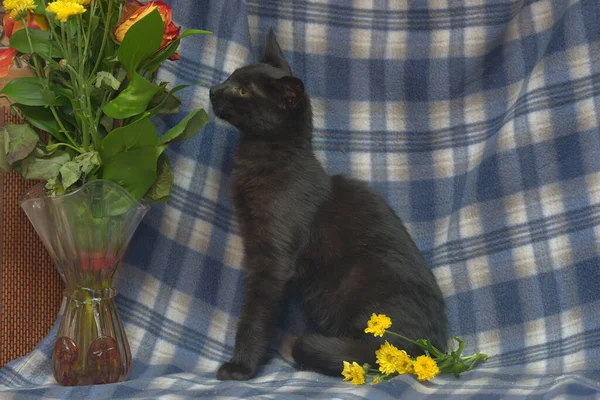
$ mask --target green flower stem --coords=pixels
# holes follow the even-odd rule
[[[95,119],[91,111],[92,110],[91,99],[91,89],[88,85],[86,92],[86,97],[88,109],[89,110],[88,117],[90,120],[91,129],[90,131],[95,148],[98,148],[100,141],[100,139],[98,133],[98,126],[99,125],[95,124]]]
[[[89,99],[85,84],[82,80],[83,74],[83,66],[85,62],[83,58],[82,37],[82,31],[81,27],[82,19],[78,14],[77,33],[78,69],[79,70],[77,76],[79,83],[79,89],[77,95],[83,113],[82,118],[82,123],[83,145],[85,151],[89,151],[90,135],[90,127],[88,125],[88,118],[89,109],[87,96]]]
[[[60,147],[61,146],[65,146],[70,148],[76,151],[81,154],[85,153],[84,152],[84,151],[74,146],[67,143],[54,143],[56,144],[52,144],[45,147],[48,151],[52,151]]]
[[[83,28],[82,30],[83,19],[80,14],[77,17],[77,40],[78,62],[79,72],[82,77],[84,75],[83,71],[85,62],[84,57],[84,49],[82,41],[85,42],[85,38],[82,39],[83,35]]]
[[[86,57],[88,53],[89,39],[91,35],[91,25],[93,10],[90,13],[90,17],[88,27],[89,31],[87,35],[83,26],[84,18],[80,15],[77,16],[78,20],[78,36],[79,66],[79,74],[80,82],[83,93],[83,102],[82,107],[84,111],[84,117],[87,121],[88,132],[84,131],[84,142],[86,137],[91,136],[92,141],[96,147],[99,143],[98,130],[94,114],[92,110],[91,97],[92,86],[86,83],[85,73]],[[85,146],[86,151],[90,149]]]
[[[36,71],[38,72],[38,77],[42,78],[44,75],[40,68],[37,58],[33,53],[33,45],[31,39],[30,32],[28,27],[26,21],[23,21],[24,28],[29,45]],[[54,106],[49,106],[50,109],[55,119],[62,131],[67,137],[74,146],[78,145],[76,143],[70,135],[62,122],[55,109]],[[48,89],[49,80],[49,76],[42,80],[43,87]]]
[[[398,337],[402,339],[418,346],[421,347],[417,342],[406,337],[396,333],[392,331],[387,330],[386,329],[385,334],[390,334],[394,336]]]
[[[72,138],[62,122],[54,106],[50,106],[49,108],[55,119],[61,129],[62,133],[64,133],[73,146],[77,146],[77,142]]]
[[[31,57],[33,60],[36,72],[37,73],[39,77],[45,77],[42,70],[41,70],[37,59],[34,54],[33,44],[32,43],[27,21],[23,18],[21,22],[22,22],[26,33],[26,35],[30,49],[31,55]],[[47,87],[47,84],[43,86]]]
[[[104,56],[104,51],[108,37],[109,31],[106,27],[110,24],[110,21],[112,17],[112,13],[114,0],[109,0],[108,4],[107,17],[105,22],[106,24],[97,60],[90,74],[90,79],[92,79],[99,67]]]
[[[43,7],[45,16],[49,23],[51,35],[51,40],[56,37],[56,43],[59,47],[62,53],[62,57],[66,57],[66,52],[62,42],[61,41],[58,34],[57,34],[53,23],[49,22],[54,18],[47,11],[46,9],[47,5],[45,0],[40,0]]]
[[[89,96],[82,78],[82,68],[83,60],[81,36],[80,32],[77,35],[77,50],[79,59],[76,68],[72,67],[69,62],[67,66],[70,72],[72,82],[75,93],[75,97],[79,104],[79,111],[81,111],[82,115],[80,119],[83,142],[82,147],[85,152],[89,151],[90,139],[90,133],[91,127],[89,126],[91,109],[89,102]],[[72,53],[72,47],[70,39],[72,32],[71,24],[67,23],[67,28],[66,41],[70,56],[68,62],[73,60]],[[80,22],[78,24],[78,31],[80,31]]]

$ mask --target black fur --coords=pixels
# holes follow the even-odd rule
[[[443,296],[432,273],[399,218],[384,200],[364,183],[339,176],[329,177],[312,153],[312,118],[310,102],[301,81],[293,76],[272,31],[269,30],[263,62],[239,68],[223,83],[210,89],[210,97],[215,114],[240,129],[241,133],[235,156],[235,166],[231,179],[234,206],[240,225],[245,251],[244,265],[247,271],[245,299],[238,326],[233,358],[218,369],[217,378],[223,380],[233,379],[244,380],[253,377],[266,356],[273,327],[278,317],[287,285],[293,285],[298,292],[308,315],[316,324],[322,334],[299,337],[293,349],[293,357],[300,366],[327,374],[340,375],[343,360],[375,364],[375,351],[383,340],[363,332],[372,312],[386,314],[392,319],[394,330],[410,338],[428,338],[441,349],[445,349],[447,328]],[[421,352],[409,343],[389,337],[385,338],[414,355]]]

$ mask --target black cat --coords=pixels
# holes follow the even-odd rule
[[[328,176],[313,154],[311,105],[301,80],[293,76],[271,29],[267,36],[265,53],[262,62],[237,69],[225,82],[210,88],[210,98],[215,114],[238,128],[241,134],[235,155],[235,165],[231,178],[233,201],[239,222],[245,250],[244,266],[247,272],[245,299],[238,326],[233,358],[218,369],[217,376],[220,380],[245,380],[253,377],[266,356],[273,327],[278,317],[283,297],[290,285],[299,293],[306,311],[323,335],[305,335],[296,340],[292,356],[301,367],[327,374],[340,375],[344,361],[368,362],[375,367],[375,352],[383,341],[363,331],[372,313],[384,313],[392,319],[394,330],[410,338],[429,338],[440,350],[446,347],[447,322],[443,297],[434,276],[399,218],[380,196],[363,183],[340,176]],[[413,356],[421,351],[408,342],[386,338]]]

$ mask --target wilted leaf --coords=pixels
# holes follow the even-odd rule
[[[121,82],[114,77],[111,73],[105,71],[101,71],[97,73],[96,83],[95,84],[96,88],[100,88],[103,83],[114,90],[118,90],[120,86]]]
[[[81,171],[84,176],[90,173],[95,168],[100,165],[100,158],[99,153],[95,151],[91,151],[80,155],[75,157],[74,161],[81,167]]]
[[[68,189],[71,186],[78,181],[81,175],[81,167],[77,162],[73,161],[69,161],[62,166],[59,171],[61,176],[61,181],[64,189]]]
[[[6,153],[5,148],[5,140],[7,139],[7,135],[6,130],[4,127],[0,127],[0,171],[3,172],[9,172],[11,171],[11,167],[9,163],[8,162]]]
[[[68,153],[64,151],[57,151],[48,157],[39,158],[34,156],[33,154],[22,161],[22,174],[24,178],[29,179],[49,180],[57,176],[61,167],[71,159]]]
[[[27,124],[7,124],[4,131],[5,139],[5,152],[7,156],[7,162],[12,165],[15,161],[25,159],[34,149],[39,140],[37,133]]]
[[[65,194],[65,190],[60,182],[58,182],[56,178],[50,178],[46,183],[45,188],[49,196],[52,197],[59,195]]]

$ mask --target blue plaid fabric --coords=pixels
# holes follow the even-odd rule
[[[376,386],[353,386],[336,378],[295,370],[290,354],[291,341],[305,329],[305,319],[292,300],[280,320],[270,362],[249,382],[220,382],[215,379],[216,368],[231,355],[244,281],[241,241],[227,190],[237,131],[215,120],[194,139],[171,147],[176,181],[170,203],[152,208],[135,236],[120,275],[118,305],[133,349],[133,369],[127,383],[66,389],[55,384],[51,374],[50,358],[56,327],[31,354],[0,369],[0,398],[178,398],[263,399],[522,398],[589,398],[600,396],[600,10],[597,0],[294,0],[172,0],[176,22],[186,27],[212,30],[215,35],[184,40],[181,61],[165,65],[159,78],[176,84],[203,82],[183,94],[184,107],[209,107],[208,87],[225,79],[234,69],[259,58],[267,29],[272,26],[295,74],[302,78],[313,100],[316,154],[330,173],[342,173],[368,181],[403,218],[429,262],[446,297],[451,333],[467,339],[466,353],[481,351],[489,354],[489,361],[461,377],[439,376],[427,384],[405,375]],[[184,117],[179,115],[156,121],[162,129]]]

